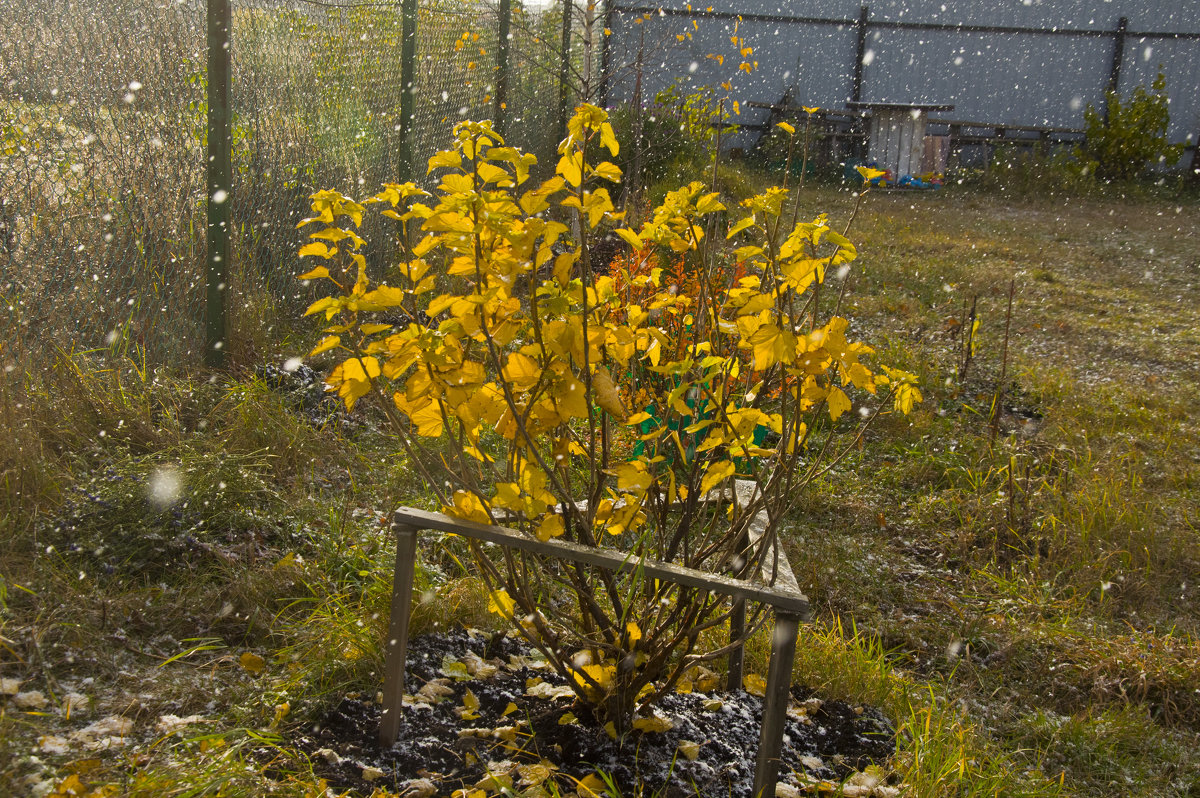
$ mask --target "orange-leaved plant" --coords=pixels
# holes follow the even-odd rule
[[[488,122],[457,124],[452,147],[429,159],[441,182],[431,195],[410,183],[389,185],[361,204],[333,191],[313,194],[310,241],[299,252],[321,263],[300,278],[329,280],[336,290],[307,309],[329,325],[312,354],[337,353],[327,384],[350,408],[368,396],[380,404],[413,466],[420,468],[445,513],[487,524],[503,524],[544,541],[557,538],[622,550],[632,562],[652,559],[749,579],[772,573],[780,524],[798,492],[847,451],[878,412],[907,412],[921,397],[912,374],[868,366],[869,346],[849,340],[847,319],[822,315],[817,289],[830,270],[847,269],[857,250],[822,217],[796,224],[782,219],[787,192],[776,188],[746,200],[722,236],[710,233],[731,209],[698,181],[671,192],[638,230],[623,227],[607,188],[622,176],[611,161],[619,148],[603,109],[583,104],[570,122],[554,177],[535,185],[528,176],[535,159],[506,144]],[[696,681],[728,646],[703,646],[704,632],[728,622],[729,602],[718,595],[648,578],[636,568],[621,574],[564,563],[539,566],[530,555],[473,548],[492,593],[491,607],[510,620],[597,714],[620,733],[637,726],[637,714],[669,691]],[[401,255],[383,283],[371,279],[357,228],[371,207],[398,221]],[[592,260],[591,242],[599,228],[612,228],[630,249],[616,260],[615,276]],[[759,547],[747,547],[749,522],[762,512],[767,521]],[[856,393],[873,407],[865,415],[849,413]],[[736,502],[714,501],[730,495],[735,474],[743,478]],[[756,612],[745,627],[749,635],[764,619]]]

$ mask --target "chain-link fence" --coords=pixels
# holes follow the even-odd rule
[[[52,348],[138,347],[156,361],[197,362],[204,343],[208,125],[206,6],[201,0],[0,0],[0,301],[0,360],[9,365]],[[472,0],[233,0],[230,15],[232,181],[228,194],[231,247],[228,299],[231,344],[252,341],[275,309],[292,313],[297,302],[296,221],[307,213],[308,194],[329,187],[357,197],[397,179],[424,179],[427,158],[449,142],[452,123],[463,118],[496,118],[513,142],[550,164],[560,135],[562,109],[596,87],[584,70],[598,71],[596,7],[573,8],[567,32],[572,45],[564,62],[562,1],[543,7]],[[406,14],[415,38],[410,120],[404,119],[404,41]],[[504,12],[508,12],[508,48],[500,46]]]

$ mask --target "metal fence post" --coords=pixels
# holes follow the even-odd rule
[[[510,36],[512,9],[510,0],[499,0],[498,15],[499,13],[496,82],[494,96],[494,128],[502,136],[506,134],[507,118],[508,91],[510,82],[510,55],[511,43]]]
[[[405,683],[406,654],[415,574],[416,546],[418,528],[393,524],[392,530],[396,538],[396,555],[388,631],[384,646],[385,656],[384,680],[381,705],[382,711],[379,730],[379,742],[385,748],[390,748],[395,742],[399,733]]]
[[[864,5],[860,7],[860,13],[856,28],[856,52],[852,79],[851,100],[857,102],[861,101],[865,50],[869,11],[868,6]]]
[[[1111,98],[1116,97],[1119,87],[1120,76],[1124,54],[1124,48],[1128,21],[1126,17],[1120,17],[1114,34],[1114,42],[1113,57],[1110,69],[1110,73],[1105,93],[1104,119],[1107,125],[1111,112]]]
[[[402,22],[401,27],[401,53],[400,74],[401,84],[400,107],[400,126],[398,148],[398,180],[402,182],[414,179],[414,160],[413,131],[415,112],[416,69],[417,17],[418,9],[417,0],[402,0],[401,5]]]
[[[211,368],[222,368],[226,361],[226,304],[231,231],[230,214],[232,185],[230,96],[231,82],[230,0],[207,0],[207,149],[206,306],[204,364]]]
[[[570,90],[571,27],[572,23],[573,7],[571,0],[562,0],[561,51],[558,80],[559,96],[558,119],[559,137],[560,141],[566,138],[568,121],[570,112],[569,104]]]
[[[610,42],[615,18],[614,0],[605,0],[604,5],[603,25],[601,31],[599,84],[596,99],[601,107],[607,107],[609,102],[609,94],[611,90],[612,55]],[[591,76],[586,74],[585,79],[590,83]],[[589,96],[586,100],[592,100]]]

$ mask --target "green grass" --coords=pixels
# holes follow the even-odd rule
[[[911,417],[882,417],[860,448],[806,494],[785,533],[791,562],[817,613],[799,645],[794,678],[830,697],[879,706],[904,730],[888,778],[917,796],[1050,795],[1195,796],[1200,788],[1200,648],[1199,423],[1200,279],[1200,205],[1161,189],[1123,200],[1106,191],[1068,200],[951,188],[937,193],[871,194],[850,235],[860,248],[848,312],[883,360],[920,374],[926,402]],[[0,386],[0,675],[42,692],[53,707],[73,690],[93,698],[88,722],[119,713],[136,719],[134,740],[117,754],[35,752],[41,738],[79,728],[80,719],[0,707],[0,793],[23,794],[29,777],[59,783],[70,776],[115,794],[317,794],[311,765],[287,744],[289,731],[313,723],[336,696],[377,691],[393,554],[384,519],[394,504],[428,504],[424,489],[371,421],[345,428],[334,414],[315,419],[252,373],[207,378],[106,351],[13,361]],[[464,571],[461,541],[424,540],[417,625],[487,624],[486,594]],[[807,188],[803,206],[846,219],[854,198],[831,187]],[[981,318],[976,353],[962,380],[960,328],[972,297]],[[266,318],[242,361],[293,354],[301,345],[272,350]],[[203,725],[168,738],[153,728],[161,715],[203,715]],[[1006,364],[1002,359],[1009,280],[1017,285]],[[993,439],[989,415],[999,388],[1006,408]],[[766,643],[750,646],[748,668],[765,671]]]

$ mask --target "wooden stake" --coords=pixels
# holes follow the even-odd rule
[[[399,734],[405,683],[406,651],[415,572],[417,528],[393,524],[392,530],[396,537],[397,547],[388,636],[385,642],[385,665],[381,719],[378,738],[382,747],[389,748],[394,744]]]
[[[791,674],[794,661],[800,617],[791,613],[777,612],[773,634],[772,652],[769,664],[758,755],[756,763],[753,793],[756,798],[774,798],[779,770],[783,735],[790,692]]]

